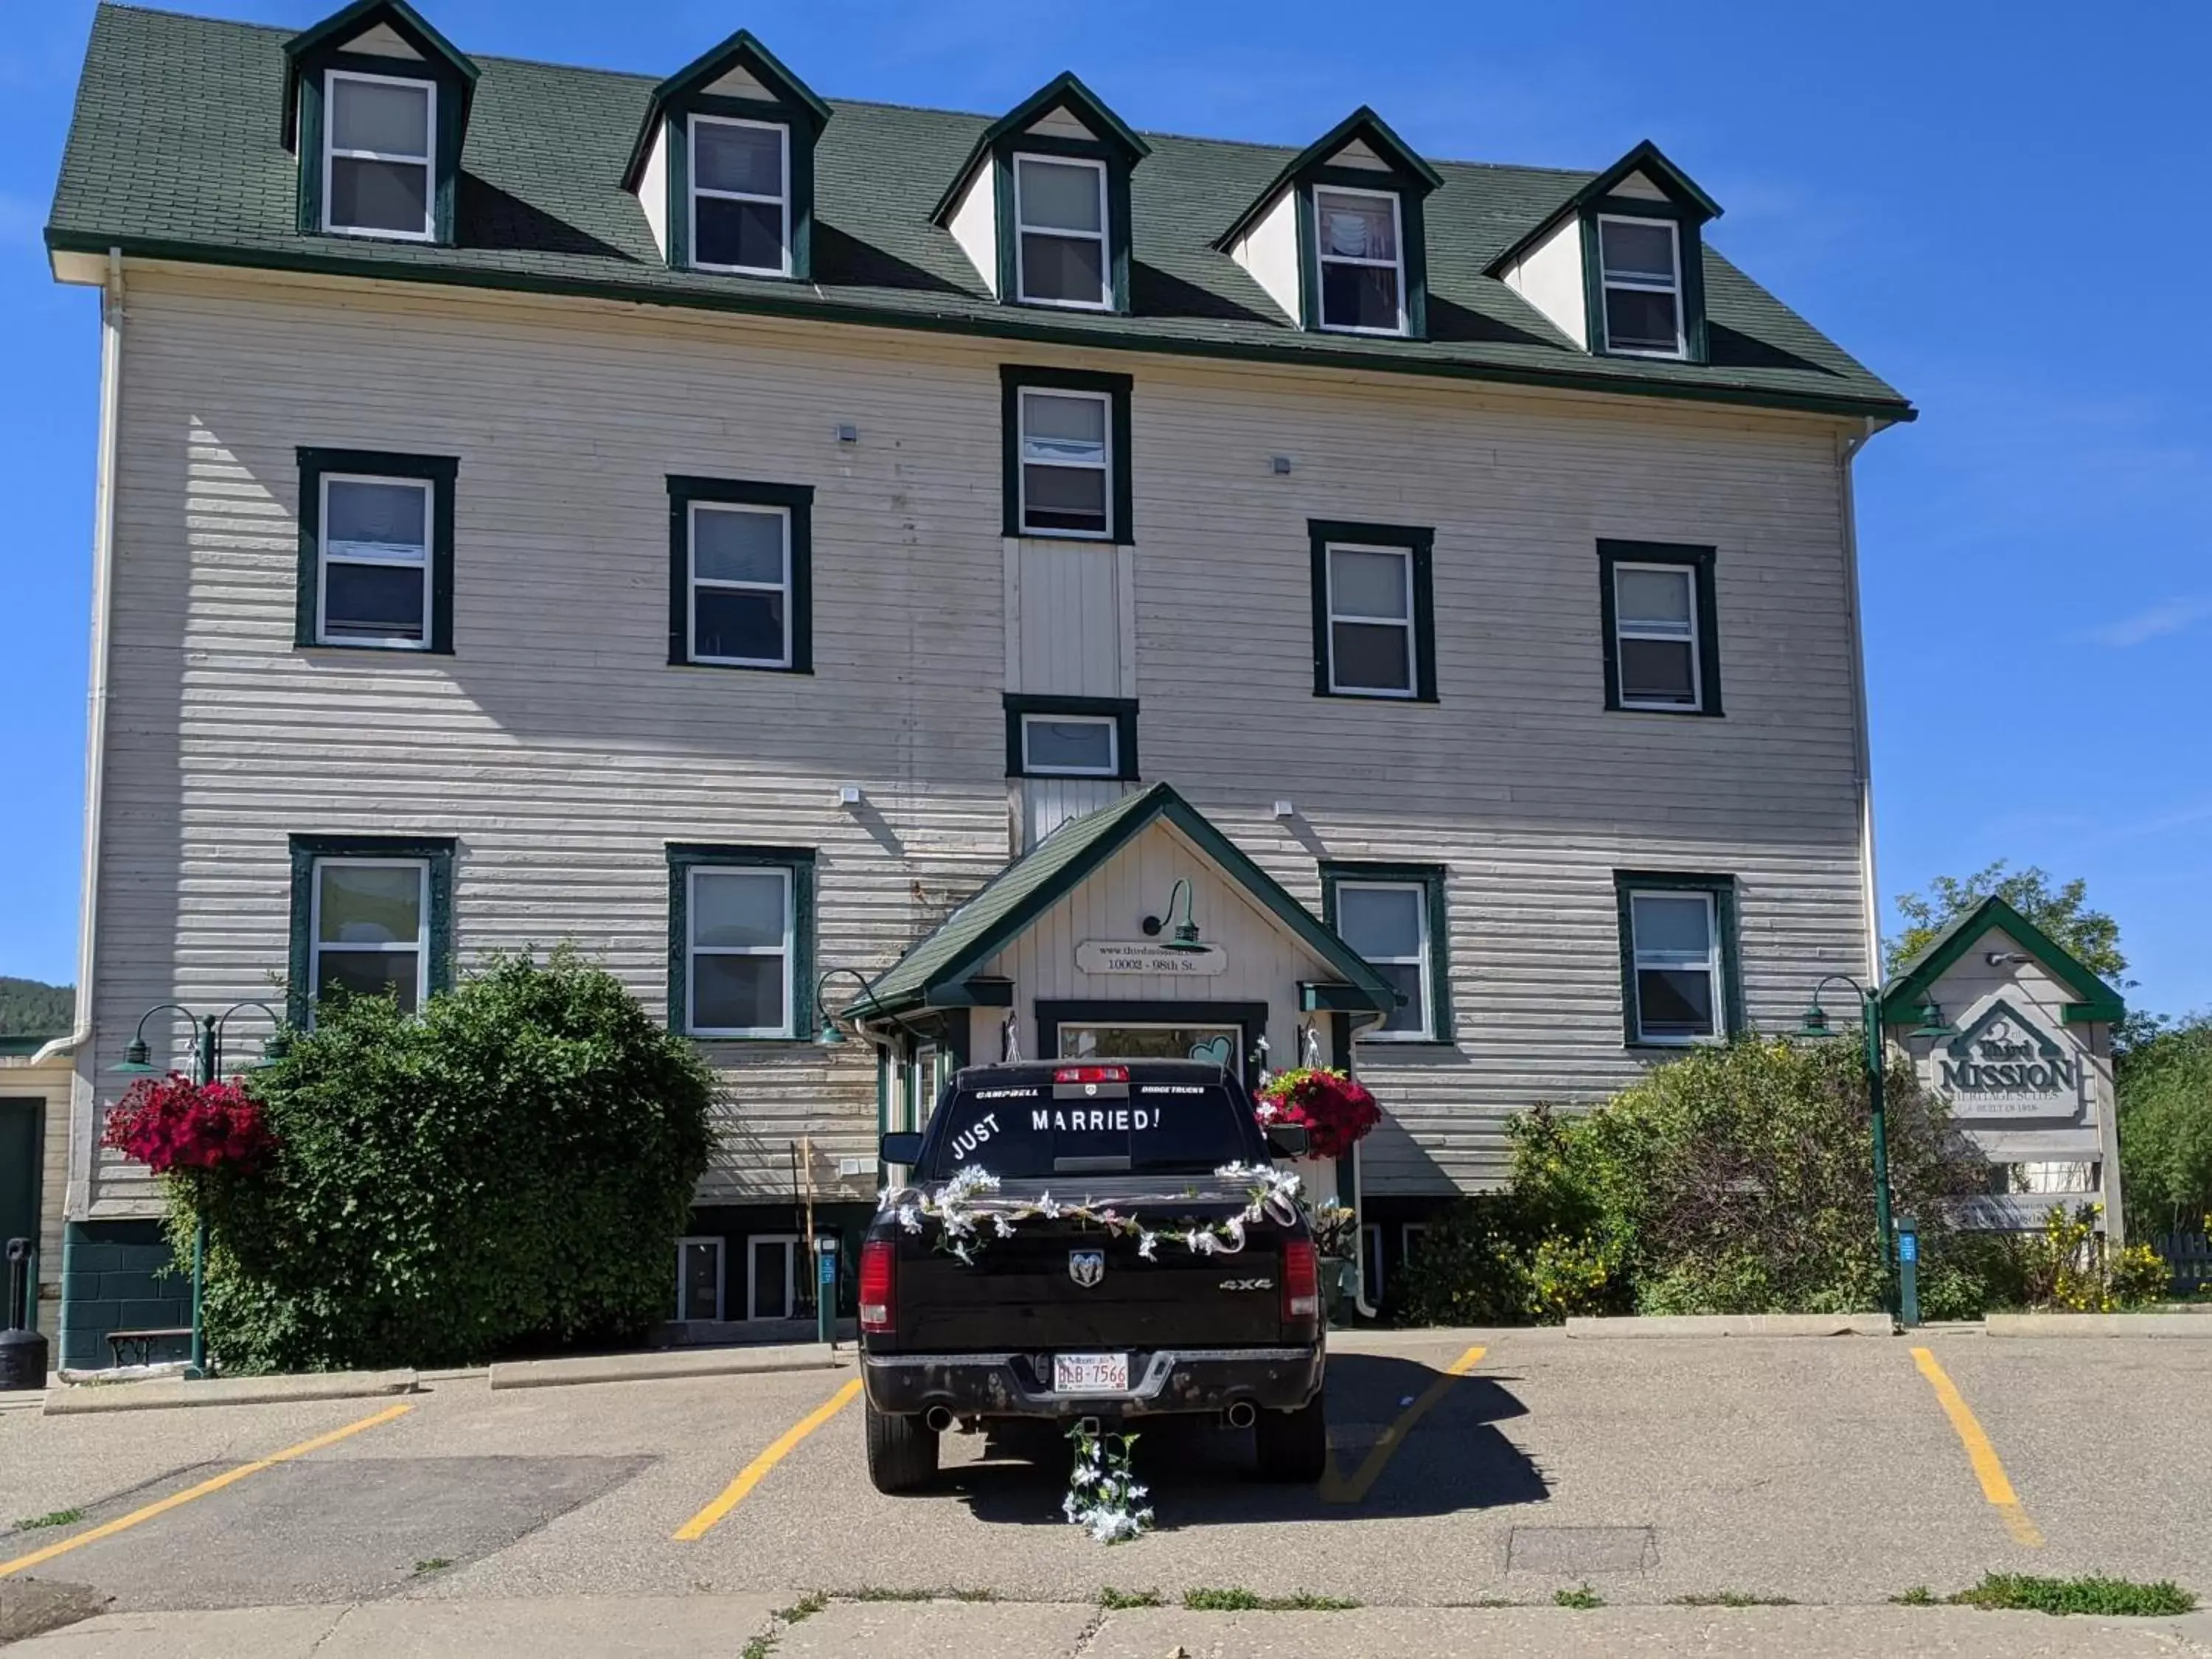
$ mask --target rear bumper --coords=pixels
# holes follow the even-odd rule
[[[942,1405],[958,1416],[1069,1419],[1093,1416],[1110,1419],[1219,1412],[1242,1401],[1263,1409],[1291,1410],[1307,1404],[1322,1387],[1325,1351],[1319,1344],[1302,1346],[1140,1351],[1131,1353],[1132,1389],[1123,1393],[1065,1395],[1052,1391],[1048,1361],[1031,1353],[862,1354],[863,1376],[869,1402],[883,1414],[916,1414]]]

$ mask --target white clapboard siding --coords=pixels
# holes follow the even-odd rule
[[[767,842],[819,848],[822,966],[881,967],[1001,866],[1010,843],[1001,695],[1007,688],[1139,696],[1145,780],[1170,780],[1297,895],[1317,907],[1319,856],[1447,863],[1458,1044],[1363,1055],[1395,1118],[1368,1158],[1370,1191],[1442,1191],[1500,1178],[1504,1116],[1539,1099],[1588,1099],[1637,1074],[1622,1043],[1611,870],[1622,865],[1732,872],[1741,881],[1745,982],[1755,1021],[1790,1018],[1820,971],[1863,969],[1852,655],[1833,422],[1641,400],[1563,397],[1478,385],[1103,353],[505,295],[133,267],[126,323],[94,1036],[79,1066],[98,1095],[144,1007],[270,995],[284,966],[291,832],[412,832],[458,837],[456,939],[465,963],[488,949],[576,940],[659,1009],[665,994],[665,841]],[[458,456],[453,657],[293,648],[298,445]],[[814,485],[814,674],[784,676],[667,665],[667,473]],[[1133,374],[1134,550],[1040,556],[1001,538],[1000,363],[1012,360]],[[1307,519],[1370,519],[1436,529],[1437,706],[1314,697]],[[1716,545],[1726,720],[1608,714],[1602,706],[1595,539],[1607,535]],[[872,1155],[875,1079],[861,1048],[723,1044],[725,1149],[702,1197],[730,1201],[787,1192],[789,1144],[811,1136],[822,1165]],[[92,1184],[94,1214],[144,1213],[148,1184],[112,1164]],[[1061,655],[1049,608],[1084,610]]]

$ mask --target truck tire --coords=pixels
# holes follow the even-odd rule
[[[881,1493],[894,1494],[914,1492],[927,1485],[937,1473],[939,1436],[925,1426],[921,1417],[880,1413],[871,1401],[864,1401],[867,1466],[872,1483]]]
[[[1324,1395],[1318,1392],[1306,1406],[1289,1412],[1262,1410],[1254,1425],[1259,1470],[1261,1479],[1278,1482],[1309,1484],[1321,1480],[1328,1461]]]

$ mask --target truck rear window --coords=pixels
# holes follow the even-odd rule
[[[1019,1178],[1081,1174],[1205,1172],[1252,1157],[1249,1106],[1223,1084],[1130,1082],[1090,1085],[1043,1083],[984,1087],[955,1092],[940,1108],[932,1175],[945,1178],[964,1165],[977,1164],[995,1175]]]

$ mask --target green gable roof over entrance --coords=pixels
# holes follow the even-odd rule
[[[1067,823],[1000,872],[974,897],[878,978],[869,993],[846,1006],[847,1017],[893,1013],[930,1006],[962,1006],[972,998],[951,989],[977,971],[1153,822],[1169,822],[1334,971],[1369,1008],[1386,1012],[1396,1005],[1396,989],[1168,785],[1161,783]]]
[[[1936,981],[1993,930],[2003,932],[2048,971],[2075,992],[2081,1000],[2066,1006],[2065,1018],[2069,1023],[2114,1022],[2124,1014],[2124,999],[2077,957],[2040,930],[2002,897],[1992,896],[1948,926],[1884,986],[1881,996],[1885,1018],[1909,1018],[1929,998]]]

